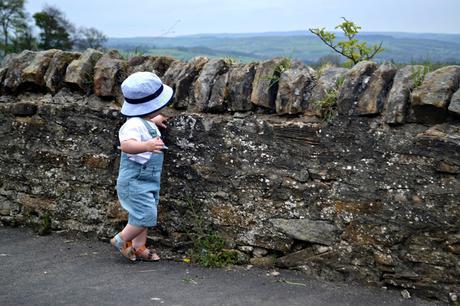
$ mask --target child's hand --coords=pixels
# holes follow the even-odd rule
[[[144,143],[146,150],[146,151],[150,152],[154,152],[161,153],[161,149],[163,149],[164,145],[164,143],[160,137],[156,137],[145,142]]]
[[[167,127],[165,123],[166,122],[168,118],[161,114],[158,115],[150,119],[151,122],[155,123],[158,127],[165,128]]]

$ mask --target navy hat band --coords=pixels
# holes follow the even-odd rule
[[[132,99],[125,97],[124,96],[125,101],[131,104],[139,104],[147,102],[152,100],[160,96],[163,91],[164,85],[163,87],[163,83],[158,90],[154,93],[148,96],[142,98],[136,99]]]

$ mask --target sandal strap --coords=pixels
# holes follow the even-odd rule
[[[135,253],[138,257],[139,256],[147,249],[145,245],[140,247],[135,249]]]

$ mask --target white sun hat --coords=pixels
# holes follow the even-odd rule
[[[131,117],[144,116],[160,110],[166,106],[172,99],[174,92],[172,88],[162,83],[161,79],[154,73],[149,72],[136,72],[123,81],[121,87],[124,98],[124,102],[120,112],[125,116]]]

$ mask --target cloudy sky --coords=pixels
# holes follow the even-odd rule
[[[68,20],[78,26],[95,27],[111,37],[157,36],[162,35],[183,35],[203,33],[237,33],[303,30],[308,28],[325,27],[330,30],[341,21],[342,16],[362,26],[364,31],[391,31],[428,33],[460,33],[460,0],[302,0],[172,0],[159,1],[147,0],[27,0],[26,9],[31,15],[40,10],[47,4],[55,6],[64,12]]]

